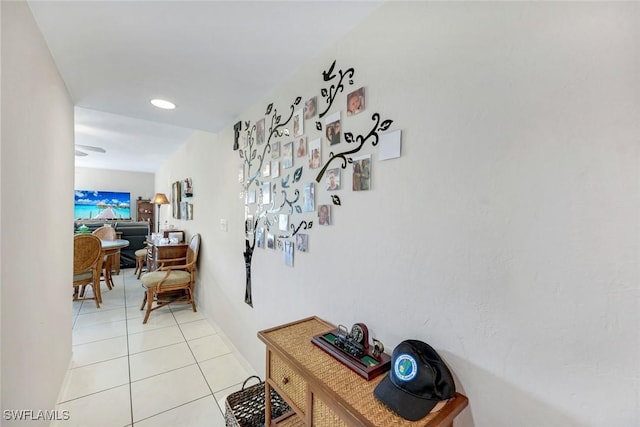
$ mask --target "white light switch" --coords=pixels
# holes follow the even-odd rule
[[[228,230],[228,221],[225,219],[221,219],[220,222],[220,229],[225,232],[229,231]]]

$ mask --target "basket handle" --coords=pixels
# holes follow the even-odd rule
[[[243,382],[242,389],[243,390],[244,390],[247,382],[253,378],[257,379],[260,384],[262,381],[260,377],[256,375],[253,375],[249,377]]]

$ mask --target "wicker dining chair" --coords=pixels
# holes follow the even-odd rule
[[[186,257],[170,259],[162,259],[160,266],[157,270],[145,274],[141,276],[142,285],[145,289],[144,298],[140,310],[143,310],[146,303],[146,313],[142,324],[146,324],[151,312],[170,303],[178,301],[184,301],[191,304],[194,312],[197,311],[193,295],[194,291],[196,275],[196,265],[198,257],[200,242],[200,234],[194,234],[190,241],[187,251]],[[180,262],[180,265],[164,265],[170,262]],[[155,300],[156,306],[152,306]]]
[[[136,258],[136,266],[133,274],[137,274],[137,279],[140,279],[144,267],[145,267],[148,254],[148,252],[147,248],[142,248],[144,249],[140,249],[136,250],[134,254]]]
[[[119,254],[113,254],[105,257],[103,261],[103,269],[102,276],[108,288],[111,289],[114,287],[113,280],[111,276],[111,272],[115,263],[119,263]],[[92,234],[99,238],[101,240],[117,240],[117,234],[114,227],[110,226],[102,226],[94,230]]]
[[[95,300],[98,309],[100,306],[100,272],[102,261],[102,255],[101,242],[99,238],[91,234],[79,234],[74,236],[74,253],[73,300]],[[91,284],[93,297],[90,298],[85,296],[84,287]],[[82,292],[79,291],[82,287]]]

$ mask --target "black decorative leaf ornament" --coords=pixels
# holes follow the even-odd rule
[[[295,99],[294,104],[294,105],[298,105],[301,101],[301,97],[299,96]]]
[[[318,131],[322,131],[322,125],[320,121],[316,121],[316,128]]]
[[[284,188],[289,188],[289,183],[288,183],[290,176],[291,175],[287,175],[285,179],[284,177],[281,181],[281,186]]]
[[[322,88],[321,91],[321,95],[322,97],[326,97],[328,96],[328,92],[326,88]]]
[[[345,139],[347,143],[351,143],[354,142],[354,138],[353,133],[349,132],[345,132],[344,135]]]
[[[267,107],[267,109],[265,115],[267,115],[271,114],[272,109],[273,107],[273,103],[270,103]]]
[[[277,124],[279,123],[281,119],[281,115],[276,115],[275,118],[275,123]]]
[[[302,210],[300,206],[298,204],[297,206],[296,204],[295,209],[298,214],[301,214],[302,212]]]
[[[350,158],[347,158],[348,163],[352,164],[353,162],[353,158],[349,157]]]
[[[245,124],[245,130],[249,131],[247,130],[249,130],[250,122],[251,121],[246,121]]]
[[[380,131],[384,131],[388,129],[393,122],[393,120],[386,120],[382,122],[378,130]]]
[[[309,221],[308,226],[308,227],[306,228],[311,229],[313,225],[313,221]]]
[[[294,178],[293,183],[295,183],[299,181],[301,179],[302,175],[303,167],[300,167],[296,169],[294,173]]]
[[[254,160],[255,159],[257,154],[257,150],[255,148],[252,152],[251,156],[251,160]]]
[[[329,68],[328,70],[322,72],[323,77],[324,81],[328,81],[334,78],[333,71],[335,67],[336,63],[336,60],[334,60],[332,64]]]
[[[239,151],[240,158],[244,158],[244,153],[243,151]]]
[[[335,195],[332,195],[331,198],[334,205],[336,205],[340,206],[341,204],[341,202],[339,196]]]

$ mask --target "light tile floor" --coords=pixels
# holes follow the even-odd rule
[[[52,426],[112,427],[145,426],[168,426],[211,427],[224,426],[224,401],[229,394],[240,389],[243,381],[249,376],[255,374],[237,354],[216,325],[199,312],[194,313],[188,304],[173,304],[151,313],[148,324],[142,325],[144,311],[139,310],[143,297],[143,288],[131,269],[124,269],[114,278],[115,286],[111,291],[103,285],[103,303],[98,310],[93,301],[74,301],[72,362],[61,391],[56,409],[69,411],[69,420],[53,422]]]

